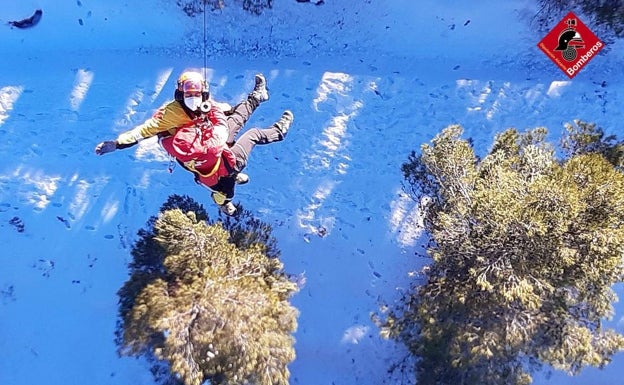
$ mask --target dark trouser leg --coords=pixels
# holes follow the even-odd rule
[[[234,143],[236,136],[248,120],[251,115],[259,105],[258,101],[251,97],[248,98],[235,106],[231,110],[227,112],[226,117],[229,134],[227,141],[228,144]]]
[[[235,180],[235,176],[228,176],[226,177],[221,177],[218,182],[214,185],[209,187],[213,190],[222,193],[226,196],[226,201],[230,201],[234,196]]]
[[[231,149],[237,160],[237,166],[236,164],[237,171],[241,171],[246,167],[249,156],[251,152],[256,145],[262,145],[280,141],[284,138],[278,127],[272,126],[271,127],[264,129],[253,128],[245,132]]]

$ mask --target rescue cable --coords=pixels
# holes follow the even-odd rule
[[[207,46],[206,27],[206,5],[207,1],[205,0],[203,2],[203,48],[204,64],[203,68],[204,76],[205,81],[207,81],[207,51],[206,44]]]

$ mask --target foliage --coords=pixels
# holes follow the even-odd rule
[[[226,4],[226,0],[176,0],[178,4],[187,15],[193,17],[203,13],[204,9],[209,10],[219,10],[225,8]],[[242,4],[240,4],[244,10],[256,15],[260,15],[266,8],[272,8],[273,0],[242,0]],[[236,0],[234,1],[230,1],[227,3],[241,3],[241,0]]]
[[[131,277],[118,292],[119,300],[119,312],[120,320],[126,319],[128,313],[134,305],[136,297],[141,290],[154,280],[163,277],[165,273],[164,263],[165,251],[154,239],[154,227],[157,217],[153,216],[148,221],[146,229],[140,229],[138,233],[138,239],[131,252],[133,259],[129,264]],[[194,212],[198,220],[209,220],[205,208],[187,196],[182,196],[174,194],[160,207],[161,212],[178,208],[186,212],[190,211]],[[118,345],[122,345],[123,324],[118,322],[116,333],[116,340]]]
[[[535,16],[533,21],[540,31],[549,31],[553,26],[557,22],[569,12],[572,11],[579,16],[588,19],[583,21],[590,25],[590,29],[604,41],[611,44],[615,39],[624,37],[624,2],[621,0],[574,0],[570,1],[558,0],[537,0],[539,10]]]
[[[176,3],[188,16],[193,17],[197,15],[201,15],[204,11],[204,9],[209,10],[216,10],[225,8],[224,0],[176,0]]]
[[[264,246],[264,251],[269,258],[278,258],[280,254],[275,238],[271,236],[272,227],[268,224],[261,221],[253,216],[251,212],[242,208],[239,204],[237,207],[237,215],[234,217],[225,216],[222,220],[222,225],[228,232],[230,236],[228,240],[239,248],[245,250],[252,246],[259,245]]]
[[[257,15],[261,14],[265,7],[266,8],[272,8],[272,0],[244,0],[243,3],[243,9]]]
[[[623,279],[624,225],[624,176],[621,171],[622,146],[591,124],[577,122],[569,127],[562,144],[568,156],[561,160],[555,158],[555,148],[546,141],[547,129],[539,128],[522,133],[512,129],[499,133],[488,155],[479,161],[468,141],[461,139],[461,126],[450,126],[435,137],[430,145],[422,145],[420,155],[412,154],[402,169],[413,193],[427,193],[431,199],[426,214],[425,227],[432,240],[427,252],[432,259],[421,285],[414,284],[397,308],[391,310],[381,322],[383,335],[402,341],[417,359],[415,370],[417,384],[529,384],[532,380],[530,374],[545,364],[576,375],[585,366],[604,367],[615,353],[624,349],[624,337],[604,327],[602,322],[613,315],[612,303],[617,299],[611,287]]]
[[[565,124],[567,135],[562,138],[561,146],[568,157],[586,153],[597,153],[602,155],[612,164],[622,171],[624,167],[624,140],[618,141],[615,135],[605,136],[604,130],[593,124],[577,120],[572,124]]]
[[[188,197],[173,196],[164,204],[160,217],[150,219],[147,230],[139,231],[140,238],[132,252],[134,259],[130,266],[132,275],[119,292],[120,306],[117,339],[121,354],[145,357],[153,363],[152,372],[159,383],[167,385],[198,385],[209,379],[212,384],[287,384],[289,373],[286,365],[294,359],[293,339],[291,335],[296,329],[297,311],[287,302],[298,288],[282,270],[282,263],[275,257],[267,258],[267,249],[279,255],[269,226],[253,218],[250,213],[245,211],[245,224],[232,219],[229,225],[242,248],[231,242],[233,235],[218,222],[209,221],[203,208]],[[254,227],[248,229],[246,223],[252,223]]]

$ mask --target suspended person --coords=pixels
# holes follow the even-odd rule
[[[155,136],[163,137],[174,135],[180,128],[194,125],[208,115],[212,117],[212,124],[217,126],[214,146],[223,147],[222,138],[226,134],[228,145],[233,144],[234,138],[252,114],[261,103],[269,99],[265,77],[261,74],[255,74],[255,87],[247,98],[235,106],[224,112],[218,108],[224,104],[216,103],[212,100],[207,83],[201,73],[196,71],[185,71],[179,76],[174,94],[174,100],[164,103],[153,115],[150,119],[128,131],[120,134],[116,140],[110,140],[99,143],[95,149],[96,154],[100,155],[120,149],[124,149],[135,145],[141,140]],[[237,179],[238,183],[247,183],[248,177],[242,173]],[[224,132],[224,121],[226,127]]]
[[[226,147],[218,158],[208,161],[199,166],[191,160],[184,162],[180,161],[186,154],[180,150],[188,140],[179,140],[179,135],[170,136],[161,140],[161,144],[167,152],[177,158],[184,167],[195,173],[195,181],[206,186],[212,190],[211,196],[213,200],[224,214],[231,216],[236,214],[236,207],[232,202],[235,192],[235,185],[247,183],[249,179],[247,175],[242,173],[248,162],[249,156],[256,145],[263,145],[281,141],[285,138],[294,118],[291,111],[286,110],[278,121],[266,129],[254,128],[248,130],[230,147]],[[210,155],[206,156],[202,153],[202,159],[208,159]],[[181,141],[183,145],[179,145]]]
[[[158,135],[165,150],[177,159],[187,169],[195,174],[196,181],[205,185],[213,190],[212,198],[226,215],[235,215],[236,207],[231,203],[234,193],[234,184],[246,183],[249,178],[240,172],[246,166],[248,155],[256,144],[266,144],[282,140],[292,122],[292,114],[288,110],[275,125],[265,130],[251,129],[241,137],[238,144],[233,146],[237,134],[258,106],[269,98],[264,75],[256,74],[254,89],[245,100],[224,113],[210,97],[208,86],[200,72],[185,71],[178,79],[173,101],[167,102],[156,111],[153,116],[142,124],[118,136],[116,140],[110,140],[99,143],[94,150],[99,155],[133,146],[143,139]],[[201,126],[202,138],[207,139],[202,150],[202,160],[186,159],[191,153],[181,154],[179,150],[187,144],[184,139],[189,137],[189,130],[198,131]],[[179,146],[174,143],[177,139]],[[195,149],[186,148],[190,151]]]
[[[222,106],[222,103],[215,103],[211,98],[207,83],[201,73],[194,71],[185,71],[179,76],[174,94],[174,100],[164,103],[153,115],[150,119],[130,130],[120,134],[116,140],[109,140],[99,143],[95,149],[96,154],[100,155],[136,145],[139,141],[156,135],[163,136],[175,134],[178,128],[188,125],[202,116],[201,106],[209,110],[212,105]],[[247,98],[235,106],[223,112],[226,116],[226,121],[228,129],[227,145],[232,145],[237,134],[252,114],[261,103],[270,99],[266,85],[266,80],[262,74],[255,74],[255,87]]]

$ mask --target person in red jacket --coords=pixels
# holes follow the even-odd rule
[[[230,147],[222,152],[222,157],[225,161],[221,162],[222,167],[219,167],[217,172],[218,176],[197,174],[196,179],[198,182],[207,186],[213,191],[211,196],[224,214],[232,216],[236,214],[236,206],[231,202],[234,196],[236,185],[247,183],[248,179],[248,175],[241,173],[247,164],[251,152],[256,145],[263,145],[281,141],[286,137],[294,118],[293,113],[289,110],[285,110],[279,120],[267,128],[262,129],[258,128],[253,128],[248,130]],[[234,155],[235,163],[230,163],[231,155]],[[163,142],[163,147],[168,146]]]
[[[223,212],[228,215],[235,215],[236,208],[231,201],[234,195],[234,184],[246,183],[249,178],[240,172],[246,166],[248,155],[256,144],[266,144],[282,140],[292,121],[292,113],[288,111],[284,113],[281,119],[268,129],[253,129],[248,131],[235,143],[235,137],[258,106],[269,98],[264,75],[256,74],[254,89],[245,100],[224,113],[210,97],[208,86],[200,72],[188,71],[182,73],[178,79],[173,101],[167,102],[158,109],[150,119],[130,130],[120,134],[115,140],[109,140],[99,143],[95,149],[96,154],[100,155],[135,145],[141,140],[157,135],[161,138],[162,147],[187,169],[195,174],[195,180],[213,190],[211,196]],[[189,126],[209,128],[210,133],[208,153],[212,154],[212,158],[206,156],[202,162],[192,162],[181,158],[180,153],[175,151],[174,136],[178,130]]]

